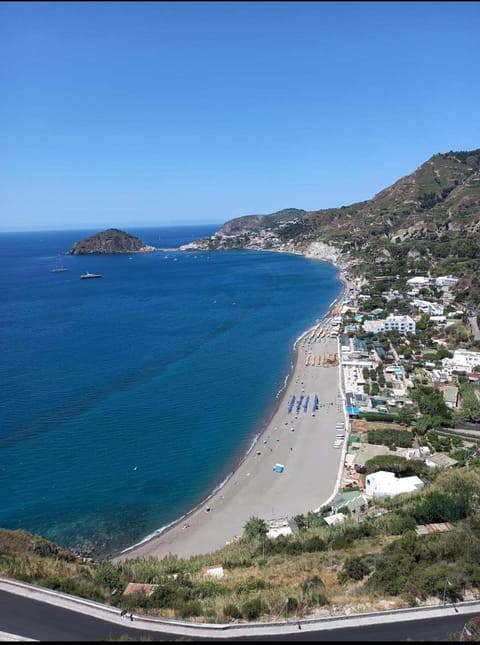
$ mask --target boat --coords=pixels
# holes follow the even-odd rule
[[[81,279],[87,279],[100,278],[103,276],[100,274],[98,274],[87,272],[86,273],[81,275]]]
[[[58,261],[57,262],[55,266],[55,267],[50,270],[52,272],[64,272],[69,270],[68,268],[64,266]]]

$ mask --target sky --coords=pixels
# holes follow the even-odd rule
[[[206,224],[220,224],[240,215],[270,213],[286,208],[320,209],[347,205],[370,198],[420,166],[436,153],[480,148],[480,2],[380,2],[234,2],[0,2],[0,231]]]

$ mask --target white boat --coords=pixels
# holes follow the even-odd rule
[[[98,274],[87,272],[86,273],[81,275],[81,279],[87,279],[100,278],[103,276],[100,274]]]
[[[58,261],[57,262],[55,266],[55,267],[50,270],[52,272],[64,272],[69,270],[68,268],[64,266]]]

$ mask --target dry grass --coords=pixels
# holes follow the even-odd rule
[[[358,539],[346,549],[331,550],[294,555],[276,554],[261,558],[255,545],[239,542],[227,546],[217,553],[186,560],[174,557],[159,561],[154,558],[131,560],[118,565],[123,580],[138,582],[157,582],[169,573],[182,572],[189,574],[194,584],[209,582],[218,588],[218,593],[200,599],[203,617],[191,618],[199,622],[223,622],[231,620],[226,615],[227,605],[233,605],[241,611],[246,601],[261,597],[267,612],[257,620],[283,619],[285,613],[285,597],[294,598],[289,617],[294,618],[363,611],[393,606],[397,600],[378,598],[365,594],[362,583],[350,582],[341,585],[337,577],[347,557],[377,553],[395,537]],[[0,575],[37,584],[51,580],[74,584],[74,591],[62,586],[67,592],[91,597],[94,590],[105,603],[110,599],[109,589],[101,587],[94,579],[99,565],[83,562],[67,553],[69,559],[61,559],[55,550],[55,546],[40,539],[40,543],[24,532],[1,531],[0,536]],[[328,606],[318,606],[308,591],[303,590],[302,583],[318,576],[323,583]],[[228,575],[222,579],[212,579],[201,574],[202,567],[228,561],[242,563],[238,565],[228,564]],[[148,613],[172,619],[179,618],[179,613],[171,608],[148,610]],[[36,555],[37,548],[49,555],[44,556]],[[260,584],[254,582],[264,580],[265,588]]]
[[[377,421],[373,422],[362,419],[352,419],[351,424],[351,434],[361,435],[361,441],[366,441],[368,431],[374,429],[385,430],[408,430],[405,425],[403,425],[393,422],[387,422]]]

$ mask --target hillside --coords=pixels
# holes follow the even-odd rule
[[[72,255],[99,254],[119,254],[145,252],[155,250],[154,248],[145,244],[141,239],[137,237],[117,229],[111,228],[84,239],[75,243],[72,248],[67,254]]]
[[[473,305],[480,304],[480,284],[473,271],[479,267],[477,259],[480,249],[480,148],[472,151],[450,152],[433,156],[410,175],[402,178],[369,200],[337,208],[306,211],[292,208],[268,215],[249,215],[229,220],[212,236],[184,246],[183,250],[196,249],[207,249],[211,250],[237,248],[274,250],[298,253],[350,265],[352,272],[369,277],[376,275],[405,275],[409,273],[440,275],[452,273],[462,278],[457,286],[458,295]]]
[[[340,525],[327,526],[322,515],[313,513],[295,518],[299,528],[298,534],[266,539],[261,520],[252,519],[241,538],[215,552],[186,559],[171,555],[162,560],[139,558],[118,563],[86,561],[52,543],[22,531],[0,530],[0,576],[23,581],[112,605],[139,614],[212,623],[282,620],[287,616],[293,620],[438,604],[479,598],[480,548],[478,496],[480,489],[478,460],[467,467],[438,472],[423,471],[422,477],[432,479],[423,491],[391,500],[381,500],[363,517],[349,517]],[[441,532],[417,531],[418,524],[443,523]],[[207,576],[205,568],[223,566],[226,574],[220,578]],[[147,591],[126,590],[132,582],[148,586]]]

